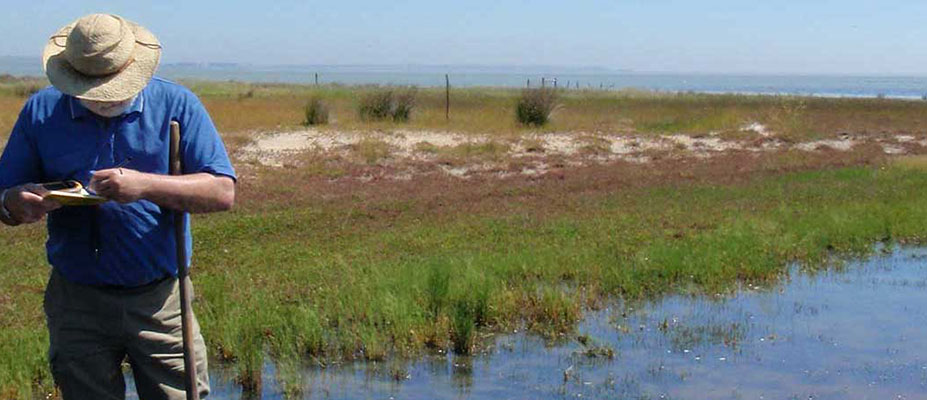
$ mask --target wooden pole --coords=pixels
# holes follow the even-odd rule
[[[526,88],[530,88],[530,78],[528,78],[527,81]],[[925,100],[927,100],[926,98]]]
[[[540,87],[544,88],[546,85],[546,80],[543,76],[541,80],[542,86]]]
[[[314,79],[315,81],[315,85],[318,86],[319,82],[318,77],[318,73],[315,73]]]
[[[449,121],[450,98],[450,90],[449,75],[445,73],[446,83],[446,120]]]
[[[183,344],[185,387],[186,396],[187,400],[199,400],[199,392],[196,377],[196,372],[194,339],[192,327],[193,318],[192,303],[192,284],[188,276],[186,244],[185,213],[181,211],[173,211],[173,218],[175,233],[176,251],[181,312],[181,329]],[[182,163],[180,155],[180,124],[176,121],[170,121],[170,142],[169,169],[170,175],[182,175]]]

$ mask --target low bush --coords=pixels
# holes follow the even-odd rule
[[[329,119],[329,107],[318,97],[312,97],[305,106],[304,112],[305,118],[304,125],[308,126],[313,125],[323,125],[328,123]]]
[[[360,100],[358,108],[358,113],[361,119],[366,121],[386,119],[391,113],[392,108],[393,96],[392,90],[383,90],[369,93],[363,96]]]
[[[414,108],[417,91],[414,86],[396,94],[394,98],[391,115],[393,120],[397,122],[406,122],[410,119],[412,110]]]
[[[390,119],[396,122],[406,122],[410,120],[412,111],[415,105],[415,100],[417,93],[417,89],[413,87],[399,92],[389,89],[375,91],[367,94],[361,98],[358,108],[358,113],[361,119],[367,121],[376,121]]]
[[[536,89],[527,89],[523,91],[521,96],[518,101],[516,109],[517,120],[522,124],[532,126],[543,126],[549,121],[550,115],[556,107],[558,98],[556,90],[548,88],[540,88]]]

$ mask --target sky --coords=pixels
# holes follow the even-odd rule
[[[297,1],[286,0],[240,1],[197,0],[193,1],[48,1],[0,0],[0,38],[0,55],[38,57],[47,38],[60,27],[88,13],[101,12],[119,14],[152,30],[164,44],[163,62],[227,62],[270,65],[359,65],[464,65],[598,67],[646,72],[785,74],[927,75],[927,1],[919,0],[796,0],[792,1],[722,0],[624,0],[620,1],[486,0],[450,1],[431,0]]]

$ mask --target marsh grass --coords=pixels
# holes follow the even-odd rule
[[[402,123],[407,122],[411,119],[411,115],[416,103],[417,88],[411,86],[410,88],[400,89],[389,88],[372,90],[362,96],[358,102],[358,116],[363,121],[382,121],[388,119],[397,123]]]
[[[377,121],[384,120],[390,117],[393,109],[393,94],[392,90],[382,90],[365,94],[359,101],[358,106],[358,114],[361,120],[368,121]]]
[[[415,106],[415,102],[417,93],[417,88],[411,87],[397,93],[394,98],[391,116],[394,122],[408,122],[411,118],[412,112]]]
[[[866,255],[874,241],[924,241],[927,230],[927,162],[913,157],[889,164],[805,171],[812,166],[807,153],[785,152],[771,157],[780,172],[721,182],[705,180],[691,170],[686,180],[655,179],[640,185],[619,185],[603,191],[607,177],[499,188],[501,184],[420,183],[401,189],[418,194],[406,197],[391,186],[366,198],[369,187],[361,186],[348,193],[301,191],[313,178],[326,180],[345,174],[341,161],[308,156],[297,167],[284,171],[253,168],[241,185],[241,205],[232,213],[198,216],[194,225],[195,253],[193,274],[198,294],[195,307],[213,358],[233,364],[244,387],[255,390],[262,385],[261,369],[266,357],[279,362],[294,397],[300,389],[291,373],[309,358],[318,363],[360,359],[387,360],[413,356],[430,348],[450,348],[462,353],[478,348],[480,334],[524,327],[551,339],[569,336],[589,302],[614,297],[637,300],[670,292],[717,293],[733,289],[739,281],[773,283],[791,260],[816,268],[834,254]],[[499,140],[453,149],[422,145],[422,151],[450,152],[450,157],[493,157],[507,147],[504,137],[543,130],[659,134],[672,132],[737,131],[742,123],[758,121],[799,141],[841,132],[877,136],[886,132],[924,134],[925,103],[884,100],[771,98],[751,96],[659,95],[644,93],[564,92],[562,112],[545,128],[523,127],[511,117],[520,90],[454,89],[451,121],[444,120],[442,92],[423,88],[416,96],[415,116],[404,127],[496,135]],[[41,305],[47,270],[43,254],[44,226],[33,225],[4,231],[0,239],[0,327],[0,398],[35,398],[48,393],[52,384],[46,359],[47,339]],[[398,126],[394,121],[361,121],[355,112],[357,94],[379,88],[315,87],[200,83],[194,85],[227,140],[244,144],[255,130],[300,129],[306,99],[317,94],[340,119],[323,129],[383,130]],[[0,127],[6,136],[24,100],[11,92],[0,95]],[[370,141],[352,149],[365,164],[390,156],[387,143]]]
[[[304,110],[305,118],[304,125],[308,126],[323,125],[328,123],[329,121],[330,112],[328,107],[320,97],[312,97],[307,103]]]
[[[428,269],[428,282],[426,288],[426,297],[429,310],[433,319],[437,320],[439,316],[443,313],[449,302],[450,275],[451,271],[446,265],[436,263],[432,263]]]
[[[438,148],[437,153],[441,156],[452,158],[468,160],[473,159],[496,160],[504,158],[512,147],[508,144],[493,140],[493,141],[480,142],[476,143],[472,142],[463,143],[450,147],[442,148]]]
[[[368,164],[375,164],[381,160],[390,156],[391,152],[391,146],[386,142],[382,140],[371,138],[364,138],[350,146],[351,150],[364,162]]]
[[[385,117],[377,120],[363,118],[358,111],[358,102],[369,94],[385,92],[402,93],[405,88],[393,87],[326,85],[253,84],[234,82],[189,81],[184,83],[200,96],[217,126],[226,138],[240,138],[243,143],[257,131],[300,129],[305,121],[306,99],[316,97],[327,105],[331,114],[338,116],[338,121],[330,123],[326,129],[354,131],[379,131],[397,128],[484,134],[504,136],[539,131],[649,135],[678,133],[694,135],[719,134],[727,137],[742,136],[741,127],[754,122],[766,125],[770,131],[790,141],[799,141],[833,137],[840,133],[867,136],[894,134],[927,135],[927,130],[922,117],[927,111],[927,102],[880,99],[809,98],[781,96],[715,95],[691,93],[668,94],[629,90],[618,91],[571,90],[558,92],[560,108],[555,119],[543,127],[525,126],[512,118],[522,91],[514,89],[468,88],[452,89],[450,121],[444,118],[444,89],[425,88],[414,91],[414,117],[405,122],[395,122],[383,108]],[[20,82],[0,82],[0,138],[7,135],[25,99],[18,94]],[[45,85],[44,81],[34,79],[32,84]]]
[[[297,129],[304,119],[303,107],[307,97],[319,96],[339,118],[329,129],[356,131],[374,131],[398,128],[485,134],[503,136],[539,131],[650,135],[657,134],[721,135],[725,137],[743,137],[742,128],[754,122],[766,125],[769,131],[791,142],[833,137],[839,133],[868,136],[891,134],[927,135],[927,127],[922,122],[922,115],[927,112],[927,102],[868,99],[807,98],[784,96],[711,95],[703,94],[659,94],[635,91],[604,92],[587,90],[558,92],[560,108],[555,118],[542,127],[522,125],[513,117],[522,94],[521,90],[476,88],[453,89],[451,93],[452,106],[449,120],[444,119],[444,91],[428,88],[416,90],[414,98],[414,117],[404,122],[394,121],[385,100],[370,109],[379,118],[365,118],[358,108],[359,99],[388,91],[398,94],[403,88],[279,85],[253,88],[230,85],[195,86],[220,129],[227,134],[258,129]],[[254,97],[239,100],[237,94],[254,89]]]
[[[475,311],[473,307],[467,299],[459,299],[454,303],[453,312],[453,328],[452,335],[453,351],[458,354],[465,355],[469,355],[472,349],[474,332],[476,330],[475,317]]]
[[[552,113],[558,105],[559,96],[557,89],[545,88],[539,88],[535,89],[525,89],[522,93],[516,105],[516,120],[523,125],[539,127],[547,124]]]
[[[472,351],[479,332],[526,325],[532,331],[554,339],[572,332],[589,297],[616,296],[633,299],[680,291],[716,293],[733,289],[739,281],[769,282],[779,277],[789,259],[820,266],[830,254],[865,254],[873,241],[927,238],[927,172],[886,166],[849,168],[786,174],[729,185],[679,183],[590,196],[567,196],[542,213],[531,213],[510,202],[503,213],[432,215],[428,210],[386,200],[366,208],[349,203],[308,205],[284,210],[248,211],[202,216],[195,225],[196,253],[194,272],[198,293],[197,312],[213,355],[236,364],[243,386],[258,387],[265,353],[282,360],[388,359],[413,354],[448,337],[455,352]],[[44,358],[46,342],[40,304],[47,271],[43,266],[41,226],[5,231],[0,259],[7,267],[0,276],[0,284],[19,294],[2,298],[9,312],[2,314],[0,378],[9,397],[30,397],[33,389],[45,391],[50,383]],[[385,221],[370,209],[406,210]]]

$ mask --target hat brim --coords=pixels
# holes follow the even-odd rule
[[[85,75],[74,69],[66,59],[64,53],[66,38],[75,25],[76,21],[59,30],[50,38],[43,51],[43,68],[51,84],[64,93],[81,99],[99,101],[122,101],[137,95],[146,86],[153,76],[159,64],[161,53],[161,46],[154,34],[134,22],[128,21],[136,37],[136,42],[133,54],[133,61],[122,70],[111,75],[97,77]]]

